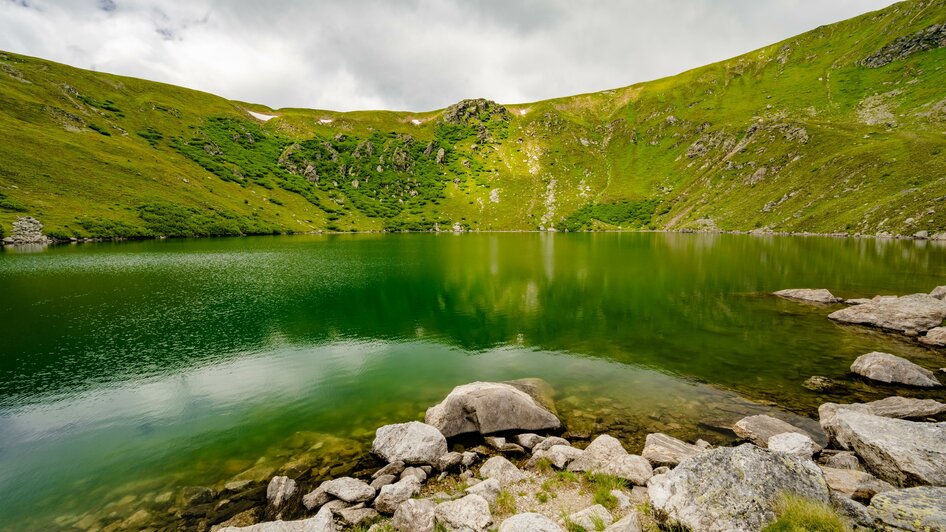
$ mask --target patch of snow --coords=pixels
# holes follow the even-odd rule
[[[414,125],[419,125],[422,123],[421,120],[417,119],[412,119],[411,122]]]
[[[324,119],[319,119],[319,123],[324,125],[326,124],[330,124],[334,121],[332,119],[322,118]]]
[[[277,117],[277,115],[270,115],[259,113],[252,111],[246,111],[253,117],[257,119],[265,122]]]
[[[519,112],[520,116],[523,116],[527,114],[528,110],[529,109],[520,109]]]

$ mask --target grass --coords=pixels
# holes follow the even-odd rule
[[[777,517],[775,521],[764,528],[764,532],[849,532],[851,528],[847,521],[830,506],[819,501],[815,501],[791,494],[783,494],[779,501],[776,510]]]
[[[946,21],[946,0],[913,0],[793,37],[738,57],[662,79],[613,90],[504,107],[489,104],[468,113],[468,105],[430,113],[368,111],[345,113],[299,109],[274,110],[168,85],[78,69],[39,59],[0,51],[0,161],[0,226],[8,229],[18,215],[36,216],[54,235],[143,237],[315,231],[424,230],[459,228],[479,230],[697,228],[711,221],[721,229],[910,234],[919,230],[946,231],[946,212],[940,201],[946,182],[946,109],[942,87],[946,85],[946,48],[918,53],[880,68],[866,68],[859,62],[897,38]],[[263,124],[249,117],[248,109],[279,116]],[[155,204],[172,218],[183,214],[182,224],[152,216]]]
[[[506,490],[500,490],[493,505],[493,513],[500,515],[511,515],[515,513],[517,509],[516,498],[512,493]]]

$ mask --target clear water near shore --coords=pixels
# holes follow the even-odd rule
[[[820,402],[881,398],[899,389],[871,386],[846,376],[852,359],[872,349],[893,352],[932,369],[946,366],[945,354],[921,349],[906,339],[827,321],[828,308],[780,300],[767,293],[788,287],[826,287],[844,297],[925,292],[946,282],[946,248],[929,242],[650,233],[646,234],[510,234],[310,236],[158,241],[54,247],[36,254],[5,250],[0,255],[0,509],[4,528],[69,525],[89,512],[128,514],[185,485],[215,485],[249,470],[266,472],[306,453],[322,454],[319,463],[330,470],[334,453],[363,453],[377,425],[417,418],[458,383],[541,376],[554,386],[560,412],[571,430],[616,433],[636,452],[647,432],[657,430],[688,439],[726,440],[722,428],[748,413],[767,412],[809,426]],[[819,395],[800,386],[810,375],[823,375],[846,382],[837,392]],[[908,393],[946,400],[942,391]]]

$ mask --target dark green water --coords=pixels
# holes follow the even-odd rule
[[[892,352],[934,369],[946,365],[946,356],[876,332],[833,324],[825,316],[830,310],[776,299],[766,293],[788,287],[826,287],[844,297],[925,292],[946,283],[946,247],[923,242],[671,234],[469,234],[328,236],[159,241],[56,247],[35,254],[7,249],[0,254],[0,518],[9,529],[68,525],[88,512],[126,515],[184,484],[216,485],[254,466],[270,472],[315,441],[343,438],[365,445],[379,424],[417,418],[455,385],[476,380],[542,377],[555,387],[561,412],[572,430],[617,432],[635,452],[648,431],[661,430],[686,438],[725,438],[707,427],[731,423],[746,413],[769,412],[804,425],[822,401],[880,398],[896,391],[850,380],[846,374],[853,359],[871,349]],[[844,391],[821,396],[800,386],[812,374],[851,381]]]

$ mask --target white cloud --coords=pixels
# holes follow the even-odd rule
[[[303,107],[343,110],[374,108],[425,110],[439,108],[466,97],[486,97],[508,103],[528,101],[611,88],[668,75],[739,54],[816,27],[891,4],[893,0],[771,0],[483,0],[475,3],[461,0],[346,0],[262,2],[247,0],[0,0],[0,49],[42,57],[78,66],[172,83],[274,107]]]

